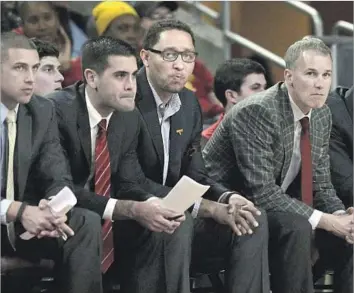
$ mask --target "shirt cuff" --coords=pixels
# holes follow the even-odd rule
[[[145,201],[150,201],[151,200],[159,198],[157,197],[153,196],[149,198]]]
[[[334,212],[333,215],[341,215],[346,214],[346,211],[342,210],[338,210]]]
[[[13,201],[11,200],[6,199],[2,199],[0,205],[0,212],[1,224],[5,224],[9,223],[7,221],[6,215],[8,210],[10,206]]]
[[[323,214],[324,213],[318,210],[314,210],[314,211],[308,220],[311,225],[313,230],[315,230],[318,225]]]
[[[197,218],[197,217],[200,207],[202,199],[198,199],[200,200],[195,201],[191,215],[193,218]]]
[[[103,218],[104,220],[108,220],[112,221],[114,209],[117,202],[117,199],[110,198],[107,203],[106,207],[103,214]]]
[[[230,193],[234,193],[236,192],[228,191],[226,192],[225,192],[219,197],[218,202],[220,203],[224,203],[224,201],[225,197],[229,195]]]

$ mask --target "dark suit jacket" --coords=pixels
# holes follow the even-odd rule
[[[15,200],[23,201],[36,206],[42,198],[47,198],[56,194],[65,186],[73,189],[71,176],[66,164],[64,154],[60,144],[57,122],[54,108],[51,102],[44,98],[37,96],[33,96],[28,104],[19,106],[17,117],[17,135],[15,148],[14,161]],[[6,186],[2,183],[2,198],[6,198]],[[2,162],[6,165],[6,159]],[[6,178],[6,172],[2,178]]]
[[[139,138],[138,150],[139,162],[146,176],[151,180],[149,185],[144,188],[156,196],[163,197],[174,186],[184,174],[202,184],[211,185],[211,187],[204,197],[213,200],[217,200],[221,194],[228,190],[222,186],[216,183],[208,177],[200,151],[200,142],[202,127],[202,120],[201,111],[197,99],[193,93],[187,89],[183,89],[179,94],[181,102],[181,107],[179,111],[171,117],[169,164],[166,186],[162,186],[163,175],[163,166],[164,158],[162,138],[155,100],[152,92],[147,80],[145,68],[142,68],[139,72],[137,78],[138,86],[137,101],[137,105],[142,117],[142,123]],[[180,130],[184,131],[180,135],[176,132]]]
[[[280,187],[289,168],[293,151],[294,135],[294,119],[287,90],[283,83],[279,83],[263,92],[259,93],[235,105],[221,123],[211,139],[204,148],[203,153],[207,168],[213,179],[217,180],[236,190],[240,190],[256,204],[268,211],[279,211],[297,213],[310,218],[313,209],[297,199],[286,194]],[[344,208],[333,187],[330,176],[330,167],[328,151],[331,126],[331,117],[329,108],[325,105],[321,108],[312,110],[310,125],[310,135],[312,150],[314,207],[319,210],[330,213]],[[297,191],[302,190],[298,184]]]
[[[331,167],[332,182],[336,190],[338,195],[342,200],[346,206],[353,206],[353,90],[353,86],[351,89],[341,90],[339,88],[334,91],[328,100],[328,105],[331,111],[333,121],[331,134],[329,151],[330,155]]]
[[[91,139],[89,119],[85,98],[85,88],[83,82],[78,83],[56,92],[48,96],[54,103],[58,119],[59,128],[61,143],[69,163],[75,187],[76,195],[78,199],[78,205],[96,212],[102,217],[109,198],[94,194],[84,188],[90,174],[91,158]],[[141,178],[136,172],[139,168],[136,153],[136,148],[138,136],[140,129],[140,120],[138,110],[130,112],[114,112],[110,120],[108,128],[108,146],[110,154],[111,166],[111,197],[116,197],[122,186],[128,191],[133,199],[140,200],[149,197],[148,193],[138,188],[137,178]],[[124,161],[133,170],[132,177],[123,178],[120,173],[120,164]]]

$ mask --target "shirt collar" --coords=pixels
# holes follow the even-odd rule
[[[301,120],[302,118],[307,117],[308,117],[310,121],[311,118],[312,108],[306,116],[296,104],[290,95],[289,93],[289,95],[290,103],[294,117],[295,122],[297,122]]]
[[[0,116],[1,124],[3,124],[6,118],[7,114],[9,111],[9,109],[2,103],[0,103]],[[14,109],[14,110],[16,114],[17,117],[18,110],[19,108],[19,104],[17,104],[15,108]]]
[[[85,88],[85,98],[88,112],[90,127],[91,129],[96,127],[100,122],[103,119],[107,119],[107,127],[108,127],[110,119],[113,113],[114,112],[110,113],[107,117],[102,117],[92,104],[89,97],[87,90]]]

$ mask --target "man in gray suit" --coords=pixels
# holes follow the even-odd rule
[[[47,205],[49,199],[66,186],[73,189],[71,176],[67,169],[64,154],[60,144],[55,112],[52,103],[46,99],[33,94],[34,88],[34,76],[39,66],[39,58],[35,45],[24,36],[13,33],[6,33],[1,35],[1,97],[0,141],[1,195],[1,256],[19,256],[26,259],[37,260],[42,258],[53,259],[56,264],[56,273],[57,288],[66,293],[102,293],[100,265],[101,237],[100,219],[98,215],[85,209],[74,208],[68,217],[69,221],[65,224],[67,217],[62,213],[54,213]],[[25,231],[29,232],[35,236],[29,240],[24,240],[19,237]],[[72,237],[66,239],[63,232]]]
[[[353,270],[352,247],[348,245],[344,239],[352,244],[353,208],[346,210],[331,184],[328,149],[331,126],[331,116],[329,108],[325,104],[331,85],[332,59],[330,50],[320,39],[306,38],[290,46],[285,54],[286,68],[284,72],[285,82],[280,82],[269,89],[237,104],[225,118],[203,151],[206,166],[212,178],[232,189],[241,191],[258,206],[263,208],[267,211],[270,233],[269,249],[272,293],[304,292],[309,293],[314,292],[311,268],[311,240],[314,233],[321,261],[335,270],[335,292],[346,293],[353,292]]]

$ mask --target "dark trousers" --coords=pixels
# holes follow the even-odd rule
[[[56,286],[60,286],[61,292],[72,293],[102,293],[102,287],[100,266],[101,258],[101,225],[100,218],[97,214],[87,210],[79,208],[73,209],[68,225],[73,229],[75,235],[71,237],[65,242],[62,239],[46,238],[39,239],[33,238],[27,241],[17,238],[16,243],[16,251],[12,250],[7,238],[2,239],[3,248],[2,249],[2,255],[15,256],[34,261],[41,258],[55,260]],[[6,231],[6,227],[2,226],[2,231]]]
[[[226,268],[226,292],[249,293],[269,293],[268,248],[268,228],[265,213],[259,217],[260,226],[252,236],[236,237],[227,226],[220,225],[210,219],[199,219],[193,220],[188,212],[185,222],[171,235],[164,233],[154,233],[149,231],[132,221],[117,221],[115,233],[117,252],[117,263],[121,272],[121,287],[124,293],[190,293],[189,280],[190,263],[192,259],[192,267],[199,272],[207,270],[215,271]]]
[[[345,240],[338,237],[334,235],[322,230],[318,230],[316,233],[315,242],[317,248],[319,252],[320,257],[318,261],[314,267],[320,271],[329,269],[334,271],[334,293],[353,293],[353,245],[347,244]]]
[[[271,277],[271,287],[273,293],[314,293],[311,256],[311,250],[312,242],[314,238],[312,228],[307,219],[300,215],[288,213],[276,213],[268,212],[269,236],[269,258]],[[352,247],[346,245],[344,240],[334,236],[322,230],[316,230],[315,235],[316,245],[320,253],[320,259],[327,268],[335,269],[336,273],[336,293],[346,293],[353,292],[353,270]]]
[[[213,219],[195,219],[192,255],[192,269],[204,273],[206,267],[209,272],[218,269],[225,269],[225,292],[230,293],[270,293],[268,261],[268,231],[267,218],[264,211],[262,214],[257,220],[260,225],[252,235],[247,235],[239,237],[227,226],[218,224]],[[223,267],[220,267],[220,260],[223,260]]]

